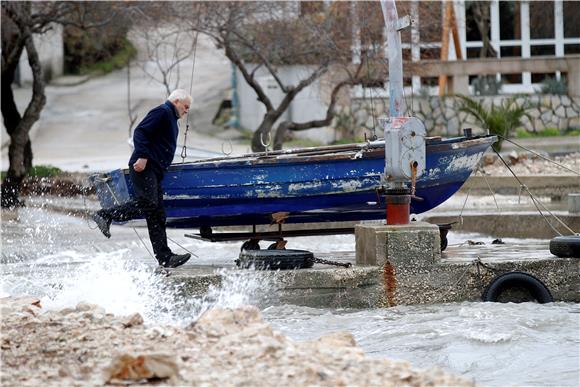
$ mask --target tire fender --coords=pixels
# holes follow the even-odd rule
[[[550,242],[550,252],[554,255],[558,257],[565,258],[580,258],[580,235],[575,235],[571,236],[560,236],[553,238]]]
[[[497,302],[503,292],[512,288],[518,287],[527,289],[536,300],[540,304],[552,302],[554,301],[552,296],[549,290],[543,282],[537,278],[527,273],[514,271],[514,272],[505,273],[494,278],[485,290],[482,296],[482,300],[486,302]]]

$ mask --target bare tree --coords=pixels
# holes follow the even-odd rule
[[[55,23],[70,25],[75,25],[80,28],[88,28],[102,25],[113,19],[115,15],[114,7],[108,5],[108,11],[101,20],[92,19],[91,23],[87,23],[88,17],[95,8],[95,4],[90,3],[62,2],[9,2],[3,1],[1,5],[2,37],[1,86],[2,90],[1,109],[6,129],[10,137],[9,154],[9,167],[6,175],[2,183],[1,204],[2,208],[22,205],[18,198],[23,180],[32,166],[33,157],[29,132],[33,125],[39,118],[46,101],[45,92],[45,82],[39,56],[32,35],[44,33]],[[33,76],[32,91],[32,96],[23,114],[19,112],[16,105],[12,88],[20,58],[25,49]]]
[[[180,24],[168,23],[161,25],[158,23],[152,23],[140,28],[136,32],[135,37],[140,40],[145,48],[145,59],[138,62],[142,69],[150,78],[164,86],[168,95],[179,85],[181,76],[181,68],[180,64],[191,57],[194,49],[195,38],[190,29],[184,29]],[[154,64],[152,69],[150,64]]]
[[[490,11],[491,2],[485,1],[473,1],[468,5],[472,10],[474,15],[474,19],[482,39],[482,46],[480,52],[480,58],[491,57],[496,57],[497,53],[491,44],[489,36],[491,22]]]
[[[297,131],[330,125],[334,116],[334,110],[341,91],[344,87],[368,82],[370,77],[385,80],[384,62],[376,59],[383,54],[383,47],[368,45],[365,59],[356,65],[352,65],[352,32],[351,3],[336,2],[327,7],[307,3],[302,9],[300,2],[206,2],[191,4],[192,9],[184,14],[183,5],[179,4],[179,15],[188,14],[197,15],[192,19],[187,19],[192,30],[208,35],[238,69],[247,83],[255,92],[259,101],[264,105],[266,112],[252,139],[252,149],[257,152],[264,149],[261,139],[266,137],[297,95],[327,74],[332,83],[326,116],[320,119],[301,123],[288,121],[279,124],[275,138],[275,147],[280,148],[287,131]],[[259,81],[257,72],[265,68],[283,94],[281,101],[276,104]],[[280,73],[280,68],[287,65],[303,65],[306,69],[295,83],[285,82]]]

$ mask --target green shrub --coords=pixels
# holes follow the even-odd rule
[[[359,138],[354,138],[350,137],[348,138],[343,138],[332,142],[332,145],[338,145],[355,143],[359,143],[364,142],[364,140]]]
[[[38,165],[32,167],[27,176],[32,177],[40,177],[38,178],[46,177],[50,177],[57,176],[63,174],[63,171],[57,167],[49,165]],[[0,171],[0,180],[3,181],[8,171]]]
[[[66,74],[83,74],[95,72],[101,72],[106,73],[126,65],[129,58],[135,55],[136,51],[126,38],[133,22],[131,16],[125,12],[117,12],[116,7],[123,7],[112,2],[91,2],[91,4],[79,2],[79,10],[90,5],[91,11],[84,14],[83,24],[79,25],[71,23],[65,25],[63,32],[64,54],[64,69]],[[108,21],[102,24],[103,19]],[[97,28],[94,24],[99,24]]]
[[[79,70],[80,74],[84,74],[101,73],[106,74],[111,72],[114,70],[124,68],[128,63],[137,53],[136,49],[128,39],[124,39],[124,45],[110,58],[102,61],[90,64],[82,65]]]
[[[459,110],[473,116],[480,127],[488,130],[490,134],[498,135],[507,138],[519,127],[523,126],[522,121],[524,117],[531,118],[527,111],[531,106],[527,101],[520,106],[516,102],[517,96],[507,98],[498,106],[492,105],[488,108],[481,103],[463,95],[457,95],[460,100],[461,105]],[[493,144],[493,148],[499,152],[503,141],[501,137]]]
[[[64,172],[63,171],[57,167],[49,165],[36,165],[38,166],[33,166],[31,170],[29,172],[28,176],[33,177],[51,177],[55,176],[60,175]]]
[[[533,133],[528,131],[524,128],[518,128],[516,131],[516,137],[519,138],[527,138],[534,137],[535,133]]]
[[[541,92],[542,94],[567,95],[567,82],[565,77],[561,77],[560,81],[554,77],[547,77],[542,81]]]

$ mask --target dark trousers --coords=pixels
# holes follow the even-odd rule
[[[99,214],[114,221],[126,221],[144,216],[146,220],[148,228],[149,236],[157,260],[163,260],[172,253],[167,244],[166,227],[166,216],[163,204],[163,191],[161,187],[161,182],[163,178],[163,172],[155,166],[150,161],[143,172],[136,172],[130,165],[130,177],[134,188],[136,199],[120,205],[107,209],[100,210]]]

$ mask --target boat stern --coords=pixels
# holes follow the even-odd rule
[[[109,208],[119,204],[123,204],[131,199],[124,170],[119,169],[110,172],[93,174],[94,175],[89,176],[89,180],[94,187],[95,187],[96,193],[102,208]]]

